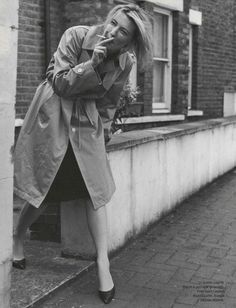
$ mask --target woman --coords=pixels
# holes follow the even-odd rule
[[[104,130],[109,131],[120,93],[129,75],[132,65],[132,59],[127,50],[132,50],[136,54],[139,64],[144,66],[146,57],[151,49],[150,39],[147,29],[148,20],[144,11],[138,5],[117,5],[108,15],[105,24],[92,27],[78,26],[70,28],[64,33],[57,49],[50,63],[46,74],[47,78],[37,89],[33,100],[25,119],[15,150],[15,174],[14,191],[16,195],[26,201],[14,233],[14,251],[13,267],[25,269],[25,261],[23,247],[23,242],[27,228],[36,220],[48,204],[53,201],[59,201],[73,200],[82,198],[86,200],[86,208],[89,228],[96,247],[99,284],[99,294],[104,303],[109,303],[114,296],[115,289],[109,268],[107,241],[107,222],[105,205],[112,197],[115,187],[105,149]]]

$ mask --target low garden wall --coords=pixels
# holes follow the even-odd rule
[[[114,136],[107,149],[110,162],[117,188],[112,200],[107,206],[109,229],[109,250],[114,251],[141,232],[151,224],[155,222],[165,213],[169,212],[182,201],[205,185],[236,166],[236,117],[230,117],[153,128],[139,131],[132,131]],[[87,230],[84,207],[73,202],[61,205],[61,219],[62,253],[72,255],[90,255],[94,253],[94,248]]]

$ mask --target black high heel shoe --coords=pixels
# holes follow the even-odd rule
[[[13,260],[12,262],[12,266],[15,268],[19,269],[24,270],[26,266],[26,261],[24,257],[23,259],[19,260]]]
[[[100,291],[100,290],[98,291],[100,299],[106,304],[109,304],[112,300],[114,298],[115,292],[115,286],[113,286],[113,288],[111,290],[107,291]]]

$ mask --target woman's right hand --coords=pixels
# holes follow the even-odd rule
[[[107,49],[106,45],[113,41],[114,40],[113,36],[112,38],[105,39],[98,42],[95,46],[91,59],[91,63],[94,68],[96,67],[106,58],[107,54]]]

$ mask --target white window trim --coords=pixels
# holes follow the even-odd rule
[[[203,111],[199,110],[193,110],[192,107],[192,85],[193,79],[192,81],[193,71],[193,25],[197,26],[201,26],[202,24],[202,12],[191,9],[189,11],[189,23],[190,27],[189,34],[189,52],[188,71],[188,111],[187,115],[188,117],[195,116],[201,116],[203,115]]]
[[[189,51],[188,68],[188,109],[191,109],[192,107],[192,67],[193,63],[192,59],[193,45],[193,30],[192,25],[190,25],[189,32]]]
[[[172,75],[172,38],[173,20],[172,13],[171,11],[155,7],[154,12],[161,14],[167,15],[168,17],[168,43],[167,41],[168,47],[168,55],[167,59],[165,58],[160,58],[154,57],[153,60],[154,61],[156,60],[164,62],[168,62],[168,64],[165,68],[164,92],[164,96],[166,99],[166,104],[165,102],[161,103],[152,103],[152,112],[154,113],[163,112],[163,108],[166,112],[170,111],[171,107],[171,103]]]
[[[152,3],[159,6],[163,7],[167,9],[169,9],[177,11],[182,11],[182,13],[184,8],[183,1],[184,0],[144,0],[144,1]]]

